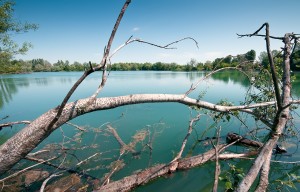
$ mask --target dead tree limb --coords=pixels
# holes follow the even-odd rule
[[[193,129],[193,126],[194,122],[199,121],[200,118],[200,114],[198,115],[194,118],[192,118],[189,124],[188,131],[182,143],[182,145],[180,149],[180,150],[177,155],[171,162],[172,162],[176,161],[182,157],[182,154],[185,148],[185,146],[190,135]]]
[[[55,116],[51,122],[47,125],[47,129],[51,129],[53,125],[57,122],[61,115],[65,106],[67,103],[69,99],[73,94],[77,88],[82,82],[85,78],[95,71],[97,71],[103,69],[104,72],[105,70],[107,58],[109,56],[110,48],[119,25],[126,10],[131,1],[132,0],[126,0],[126,1],[123,6],[115,24],[108,42],[106,47],[104,55],[101,62],[97,67],[93,68],[90,69],[84,72],[84,73],[77,81],[72,87],[67,94],[60,105],[61,106],[58,106],[57,112]]]
[[[268,102],[249,105],[233,106],[223,106],[214,104],[207,102],[186,97],[183,95],[161,94],[135,94],[137,95],[132,95],[113,97],[97,98],[93,104],[89,103],[90,98],[82,99],[66,104],[60,118],[50,130],[46,128],[56,115],[56,109],[52,109],[40,116],[0,146],[0,175],[1,175],[12,167],[16,163],[23,158],[39,144],[44,139],[53,131],[66,122],[81,115],[98,110],[106,110],[126,105],[130,105],[144,103],[153,103],[162,102],[160,103],[171,102],[180,103],[189,106],[195,106],[220,112],[228,112],[232,110],[252,109],[253,108],[274,105],[275,102]],[[291,103],[300,103],[300,101],[296,100],[295,101],[291,101]]]
[[[176,49],[176,47],[171,47],[169,46],[180,42],[185,40],[189,40],[189,39],[193,41],[196,45],[198,49],[198,43],[194,38],[190,37],[186,37],[176,41],[170,43],[166,45],[160,45],[156,44],[136,38],[132,39],[132,35],[125,43],[121,45],[115,50],[113,52],[108,58],[109,60],[120,50],[127,45],[134,42],[138,42],[150,45],[156,47],[164,49]]]

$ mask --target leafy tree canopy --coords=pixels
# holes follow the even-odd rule
[[[12,35],[20,33],[24,33],[29,31],[31,30],[35,30],[39,27],[35,24],[26,23],[28,22],[23,23],[15,18],[13,16],[14,8],[13,8],[15,4],[13,1],[7,0],[0,0],[0,62],[1,60],[0,65],[4,61],[6,62],[10,60],[14,55],[18,54],[22,54],[26,53],[31,46],[31,44],[25,41],[22,45],[18,45],[11,37]]]

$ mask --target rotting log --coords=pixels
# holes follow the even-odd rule
[[[242,144],[247,146],[256,147],[254,148],[259,148],[263,146],[263,143],[259,142],[254,140],[248,139],[236,133],[228,133],[226,138],[227,142],[227,143],[231,143],[236,142],[238,144]]]

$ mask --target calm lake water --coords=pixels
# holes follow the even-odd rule
[[[124,142],[128,144],[133,140],[132,136],[142,130],[148,134],[144,140],[136,145],[136,151],[143,150],[137,158],[129,154],[122,157],[126,166],[113,176],[111,180],[116,180],[128,175],[137,170],[143,169],[150,165],[169,162],[176,154],[180,147],[187,130],[190,119],[196,116],[197,112],[181,104],[172,103],[162,104],[156,103],[154,104],[141,104],[121,107],[114,109],[87,114],[71,121],[72,123],[84,127],[89,131],[78,136],[79,131],[69,125],[65,125],[58,129],[39,145],[37,150],[52,143],[63,143],[69,147],[79,147],[86,146],[86,149],[74,151],[74,154],[68,156],[68,163],[76,163],[78,159],[82,160],[97,152],[102,154],[82,167],[86,169],[98,167],[96,170],[90,169],[87,174],[100,178],[109,171],[108,165],[119,158],[119,145],[115,139],[106,129],[108,124],[115,128]],[[10,117],[0,122],[26,120],[33,120],[50,109],[59,105],[67,92],[82,73],[78,72],[59,72],[55,73],[40,73],[9,75],[0,75],[0,118],[7,116]],[[99,96],[104,97],[143,93],[160,93],[181,94],[186,92],[192,84],[205,75],[205,72],[111,72],[105,88]],[[198,98],[200,94],[202,100],[217,103],[223,98],[235,104],[239,104],[244,99],[250,84],[245,76],[234,71],[216,73],[210,79],[203,82],[198,87],[189,97]],[[172,175],[168,178],[161,178],[135,190],[140,191],[211,191],[214,175],[214,163],[209,163],[204,166]],[[234,132],[243,134],[263,125],[257,124],[246,115],[240,116],[247,119],[247,127],[233,117],[231,122],[225,122],[215,125],[210,117],[204,114],[196,125],[187,145],[184,155],[195,154],[206,151],[212,147],[204,142],[196,142],[200,139],[215,136],[216,127],[222,127],[221,135],[223,140],[228,132]],[[101,80],[101,73],[94,73],[83,82],[70,100],[74,101],[80,98],[88,97],[93,94]],[[272,163],[271,180],[282,179],[287,179],[286,173],[293,173],[300,175],[299,167],[295,165]],[[282,143],[286,145],[290,155],[273,156],[274,159],[284,161],[300,161],[300,154],[298,150],[298,140],[286,138]],[[252,162],[248,160],[222,161],[222,174],[229,170],[230,163],[246,170]],[[0,144],[24,127],[19,125],[12,128],[5,128],[0,133]],[[296,74],[297,78],[293,84],[293,97],[300,97],[300,74]],[[152,154],[144,147],[147,142],[152,139],[153,149]],[[230,150],[239,151],[248,149],[234,146]],[[296,128],[300,125],[299,116],[295,115]],[[256,136],[261,137],[264,132],[259,132]]]

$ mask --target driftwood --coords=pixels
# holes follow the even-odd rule
[[[249,139],[246,138],[236,133],[228,133],[226,138],[227,142],[227,143],[231,143],[236,142],[238,144],[242,144],[247,146],[256,147],[254,148],[259,148],[263,146],[263,143]]]

